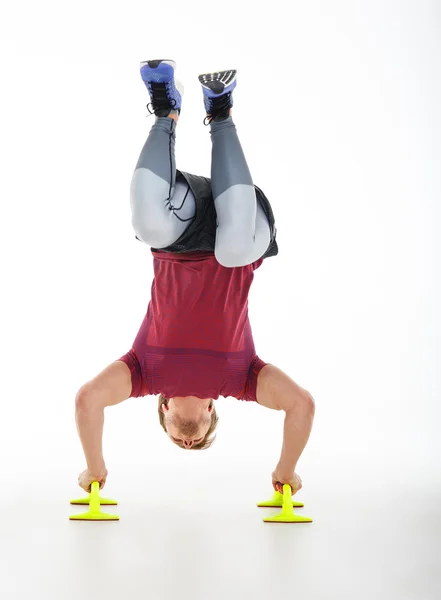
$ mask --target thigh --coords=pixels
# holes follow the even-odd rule
[[[118,360],[108,366],[92,379],[82,386],[77,395],[77,404],[84,406],[90,406],[90,405],[103,407],[115,405],[127,399],[131,396],[132,388],[132,376],[131,371],[125,362]]]
[[[271,241],[271,231],[268,219],[259,201],[257,201],[256,221],[255,236],[253,248],[251,252],[252,259],[250,262],[260,259],[265,253],[267,251]]]
[[[258,200],[254,195],[255,210],[248,210],[247,203],[241,203],[239,198],[234,199],[231,195],[227,200],[219,215],[218,204],[216,209],[218,226],[216,231],[215,254],[219,263],[228,267],[238,267],[251,264],[261,258],[267,250],[271,241],[271,235],[269,223],[265,213]],[[246,192],[255,194],[250,186],[243,186],[241,189],[235,188],[239,193],[247,187],[251,189]],[[226,194],[230,193],[229,189]]]
[[[188,185],[181,180],[177,180],[172,194],[169,199],[169,190],[167,182],[158,177],[147,169],[137,169],[132,180],[131,193],[132,224],[138,238],[154,248],[164,248],[174,243],[185,231],[195,217],[196,205],[194,196]]]

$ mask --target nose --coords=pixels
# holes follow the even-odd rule
[[[192,441],[194,440],[185,440],[184,438],[183,443],[186,449],[187,447],[189,450],[192,446],[194,442]]]

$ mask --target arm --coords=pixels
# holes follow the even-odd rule
[[[281,370],[273,365],[267,365],[259,372],[257,386],[257,400],[260,405],[276,410],[285,410],[285,416],[282,449],[280,459],[276,469],[277,473],[282,474],[287,478],[291,477],[296,468],[297,463],[308,441],[312,427],[315,410],[314,400],[309,392],[302,388]]]
[[[77,401],[75,414],[77,429],[80,438],[87,464],[87,468],[91,475],[99,476],[105,468],[105,464],[102,447],[102,441],[104,421],[104,407],[99,406],[85,406]]]
[[[104,419],[104,408],[122,402],[130,396],[132,388],[130,369],[123,361],[115,361],[91,381],[85,384],[77,393],[75,405],[75,416],[78,433],[81,441],[87,464],[88,470],[91,476],[99,476],[105,469],[105,463],[103,455],[102,442]]]
[[[281,455],[276,472],[289,476],[295,471],[298,461],[304,449],[309,438],[313,423],[314,411],[312,407],[313,400],[302,402],[297,406],[287,410],[285,415],[283,441]]]

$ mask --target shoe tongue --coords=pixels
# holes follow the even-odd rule
[[[165,117],[169,115],[170,111],[173,107],[167,94],[166,84],[162,82],[151,82],[152,96],[152,103],[156,117]]]
[[[164,82],[150,82],[150,83],[152,90],[156,91],[160,91],[159,92],[163,90],[165,91],[166,85]]]
[[[230,94],[228,93],[221,96],[212,99],[213,103],[213,107],[218,110],[225,110],[229,108],[230,108]]]
[[[166,84],[164,83],[151,83],[151,86],[153,94],[153,98],[155,102],[159,102],[163,103],[164,102],[169,103],[168,97],[167,95]]]

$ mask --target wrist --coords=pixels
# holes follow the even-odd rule
[[[292,475],[295,471],[296,465],[291,462],[293,461],[289,461],[281,457],[278,464],[276,468],[276,471],[279,475],[284,476],[288,478],[292,476]]]
[[[93,476],[100,477],[104,474],[103,473],[107,471],[105,463],[103,459],[96,461],[89,463],[88,463],[87,467],[90,475]]]

